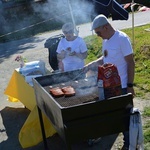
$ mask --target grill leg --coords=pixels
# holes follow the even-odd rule
[[[45,131],[44,126],[42,115],[42,113],[39,107],[37,105],[38,111],[38,112],[40,123],[42,135],[44,144],[44,149],[47,150],[48,150],[48,145],[47,144]]]
[[[67,150],[72,150],[71,144],[67,142],[66,144],[67,148]]]

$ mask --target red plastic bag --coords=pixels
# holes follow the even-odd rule
[[[103,84],[104,90],[105,99],[109,99],[108,98],[121,95],[121,82],[120,77],[118,73],[117,67],[114,64],[108,63],[106,64],[105,64],[101,66],[98,67],[98,81],[99,79],[103,80]]]

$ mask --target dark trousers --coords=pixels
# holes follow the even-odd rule
[[[124,132],[123,133],[124,138],[123,136],[124,143],[124,146],[128,148],[129,148],[129,131],[126,131]],[[122,90],[122,94],[127,94],[127,88],[123,88]]]

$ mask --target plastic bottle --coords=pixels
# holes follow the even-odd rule
[[[99,100],[104,100],[105,98],[104,93],[103,80],[99,79],[98,82],[98,88],[99,96]]]

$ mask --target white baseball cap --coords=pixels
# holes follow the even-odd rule
[[[62,31],[65,32],[71,31],[74,32],[74,27],[73,23],[69,22],[70,23],[65,23],[62,27]]]
[[[109,21],[106,16],[105,16],[101,14],[97,16],[96,16],[93,21],[92,25],[92,29],[90,30],[93,30],[108,23],[109,23]]]

